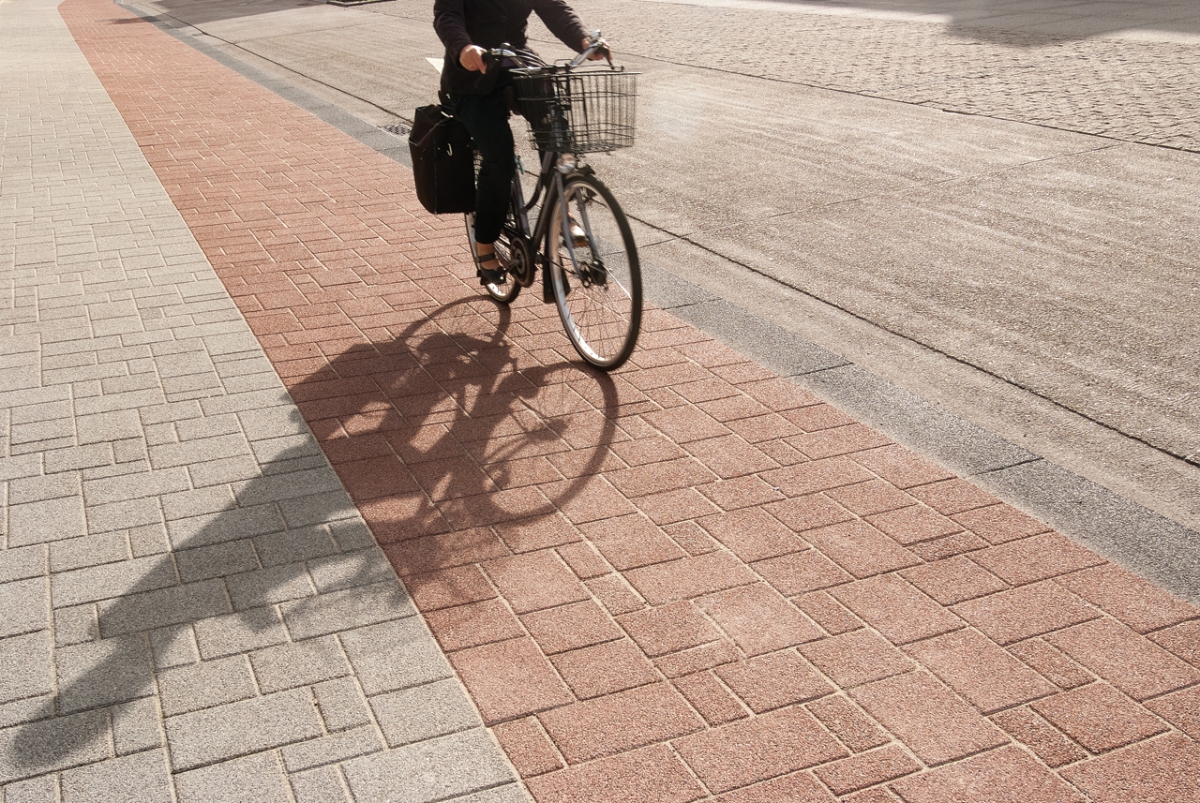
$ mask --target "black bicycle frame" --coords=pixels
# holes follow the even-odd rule
[[[543,302],[553,303],[550,273],[550,215],[540,214],[535,230],[530,232],[529,213],[538,204],[544,192],[545,197],[541,207],[544,212],[548,207],[552,209],[556,200],[563,195],[564,181],[563,173],[555,167],[561,155],[555,152],[547,152],[543,154],[541,168],[531,199],[525,203],[523,189],[518,175],[514,175],[512,187],[512,204],[519,229],[518,233],[535,249],[535,256],[540,253],[543,290]],[[567,209],[563,207],[562,231],[566,231],[568,226]]]

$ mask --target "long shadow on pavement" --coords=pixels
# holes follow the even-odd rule
[[[352,349],[287,387],[390,559],[415,595],[434,571],[480,560],[480,543],[499,554],[508,551],[490,526],[504,522],[527,523],[558,514],[598,472],[606,457],[604,446],[620,435],[615,423],[618,406],[612,379],[567,362],[546,366],[520,357],[505,335],[510,313],[477,296],[421,315],[392,342]],[[259,477],[239,488],[236,503],[191,532],[171,524],[171,552],[158,558],[122,597],[99,602],[98,640],[56,649],[57,694],[18,729],[0,769],[0,784],[109,758],[108,736],[121,704],[162,694],[163,676],[174,664],[189,665],[195,657],[163,661],[168,655],[191,652],[191,634],[204,630],[199,657],[209,660],[330,632],[317,625],[332,594],[351,602],[369,587],[372,608],[392,611],[381,619],[413,616],[413,604],[354,517],[352,503],[332,479],[325,493],[288,485],[297,472],[327,465],[311,442],[293,447],[262,464]],[[545,465],[531,475],[525,462],[568,453],[573,455],[568,472],[552,482],[538,482]]]

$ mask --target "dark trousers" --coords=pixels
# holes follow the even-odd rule
[[[450,95],[450,103],[454,114],[467,128],[482,159],[477,181],[475,220],[475,240],[481,243],[492,243],[499,237],[507,212],[511,196],[511,187],[516,165],[513,134],[508,122],[509,111],[504,89],[512,82],[505,73],[500,78],[495,89],[488,95]]]

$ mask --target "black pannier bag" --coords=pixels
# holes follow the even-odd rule
[[[430,105],[416,109],[409,141],[417,196],[424,207],[433,214],[462,213],[474,211],[475,199],[474,155],[471,138],[465,126],[440,105]]]

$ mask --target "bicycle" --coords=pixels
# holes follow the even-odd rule
[[[630,357],[638,339],[642,313],[642,282],[636,245],[627,219],[616,199],[581,156],[586,153],[606,152],[633,145],[635,73],[613,67],[581,70],[579,66],[595,52],[607,53],[607,46],[596,31],[591,46],[570,63],[546,64],[533,52],[504,47],[487,51],[495,65],[508,58],[519,66],[512,69],[516,99],[529,125],[531,142],[541,155],[540,171],[528,202],[520,179],[525,170],[520,161],[513,182],[509,214],[494,247],[511,281],[484,286],[496,302],[510,304],[523,288],[533,284],[541,267],[544,303],[555,303],[570,342],[585,362],[604,370],[616,370]],[[473,216],[468,213],[466,223],[474,255]]]

